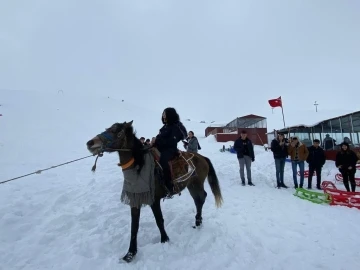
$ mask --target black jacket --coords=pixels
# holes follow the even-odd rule
[[[173,151],[177,151],[177,146],[178,142],[184,138],[184,137],[183,133],[179,127],[179,123],[169,124],[171,125],[165,125],[160,129],[160,133],[156,136],[155,145],[160,152],[162,152],[166,150]]]
[[[318,167],[322,167],[325,164],[326,160],[325,152],[324,152],[323,148],[319,147],[317,148],[313,146],[309,146],[311,147],[308,147],[309,153],[308,157],[306,161],[309,165],[310,166]]]
[[[252,160],[253,162],[255,158],[254,152],[253,145],[251,140],[247,138],[244,140],[243,140],[240,138],[238,138],[234,143],[234,149],[237,153],[237,157],[239,158],[243,158],[245,154],[246,155],[249,156]]]
[[[352,166],[352,170],[350,171],[356,171],[356,166],[358,159],[358,158],[355,152],[351,150],[345,151],[342,150],[338,152],[336,156],[336,163],[335,161],[336,167],[342,165],[342,168],[339,170],[348,170],[348,167]]]
[[[273,153],[274,158],[286,158],[288,155],[288,148],[285,144],[281,146],[279,140],[275,139],[271,141],[271,150]]]

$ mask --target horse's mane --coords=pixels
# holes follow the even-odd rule
[[[134,160],[134,166],[136,166],[138,165],[139,167],[137,171],[138,171],[139,174],[140,172],[143,167],[145,162],[144,157],[143,145],[141,141],[136,136],[136,132],[134,132],[133,126],[130,126],[125,129],[125,134],[127,142],[131,142],[132,140],[133,145],[131,149]]]

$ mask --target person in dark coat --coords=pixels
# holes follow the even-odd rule
[[[323,142],[324,148],[326,150],[332,150],[336,144],[336,140],[329,136],[331,135],[327,134],[326,135]]]
[[[241,132],[240,138],[238,138],[234,143],[233,149],[237,152],[237,157],[239,162],[240,170],[240,176],[242,183],[243,187],[245,184],[244,166],[246,168],[248,182],[248,185],[253,186],[255,186],[252,181],[251,170],[251,165],[255,160],[254,150],[252,142],[248,137],[247,139],[247,133],[245,130]]]
[[[324,150],[320,146],[320,140],[316,139],[313,140],[313,145],[308,148],[309,152],[309,154],[306,161],[309,165],[308,187],[308,189],[312,189],[312,178],[315,171],[316,173],[317,181],[316,185],[317,189],[321,190],[321,176],[322,168],[326,162],[326,158]]]
[[[271,150],[273,153],[274,158],[275,162],[276,173],[277,187],[279,190],[282,186],[284,188],[288,188],[284,183],[284,174],[285,162],[288,155],[288,142],[283,133],[278,133],[277,138],[273,139],[271,143]]]
[[[153,146],[155,146],[161,154],[159,162],[161,166],[163,171],[164,183],[168,191],[168,197],[172,197],[174,193],[172,180],[169,162],[172,159],[176,156],[178,152],[177,145],[180,140],[184,140],[187,134],[186,129],[180,121],[180,117],[174,108],[167,108],[163,111],[162,118],[162,123],[164,124],[159,133],[156,137]]]
[[[336,163],[335,161],[336,166],[339,170],[343,178],[343,182],[345,187],[348,192],[350,191],[349,182],[350,182],[352,192],[355,192],[356,188],[355,176],[356,170],[356,166],[358,159],[356,153],[349,148],[349,144],[345,142],[344,142],[340,144],[341,150],[337,153],[336,158]]]

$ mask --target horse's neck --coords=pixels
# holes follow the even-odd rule
[[[132,153],[131,151],[126,151],[128,152],[118,152],[119,154],[119,159],[121,164],[124,164],[128,162],[133,158]]]

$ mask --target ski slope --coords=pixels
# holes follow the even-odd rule
[[[256,160],[253,164],[253,180],[255,187],[241,186],[236,154],[218,152],[223,144],[217,143],[212,136],[204,138],[204,130],[207,125],[189,121],[183,121],[188,130],[193,130],[199,139],[202,149],[200,153],[211,159],[219,177],[224,201],[223,208],[216,209],[214,199],[207,181],[205,185],[208,195],[203,211],[203,227],[193,230],[195,206],[187,190],[181,196],[161,203],[170,243],[160,244],[160,235],[149,207],[143,208],[138,238],[139,252],[132,264],[119,263],[119,258],[125,254],[128,248],[130,231],[130,207],[119,203],[123,177],[117,165],[118,159],[117,154],[106,154],[98,160],[97,170],[95,174],[90,171],[95,159],[89,158],[0,185],[0,270],[34,270],[57,269],[65,270],[152,269],[203,269],[300,270],[307,269],[348,270],[360,269],[360,252],[358,241],[360,234],[360,211],[343,207],[333,207],[314,204],[294,197],[292,188],[285,190],[275,190],[275,170],[271,152],[265,152],[262,147],[255,147]],[[0,91],[1,100],[0,137],[0,181],[35,171],[88,155],[85,142],[115,122],[134,120],[134,124],[139,136],[150,138],[158,133],[162,108],[155,110],[137,107],[126,101],[87,96],[77,96],[66,93],[40,94],[35,92],[12,91]],[[323,180],[333,180],[336,170],[333,162],[327,162],[323,170]],[[286,164],[285,183],[293,188],[290,166]]]

